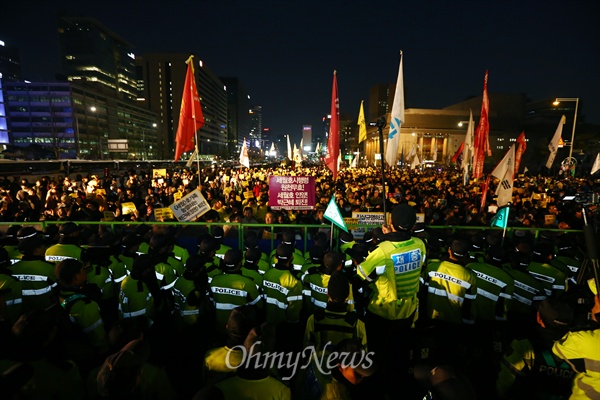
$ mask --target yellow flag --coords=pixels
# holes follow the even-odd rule
[[[359,129],[358,142],[359,144],[367,138],[367,132],[364,114],[363,101],[361,101],[360,109],[359,113],[358,122]]]

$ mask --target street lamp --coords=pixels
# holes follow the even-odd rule
[[[554,106],[556,106],[562,102],[570,102],[574,101],[576,103],[574,117],[573,125],[572,130],[571,143],[568,161],[569,159],[569,165],[573,164],[572,163],[572,157],[574,142],[575,131],[576,125],[579,98],[556,98],[554,102],[553,103]]]

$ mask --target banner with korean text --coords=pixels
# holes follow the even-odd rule
[[[269,179],[269,206],[274,210],[313,210],[315,207],[315,177],[311,176],[271,176]]]
[[[211,209],[210,205],[199,190],[196,189],[168,207],[172,210],[174,216],[181,222],[186,222],[193,221]]]
[[[383,212],[352,212],[352,218],[356,220],[358,225],[373,225],[373,228],[380,227],[384,224],[385,220]],[[373,230],[372,228],[359,227],[352,229],[352,236],[357,240],[362,240],[366,232]]]

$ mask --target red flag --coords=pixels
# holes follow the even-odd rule
[[[480,120],[475,133],[473,167],[473,178],[477,179],[482,177],[485,155],[490,156],[492,155],[489,143],[489,102],[487,86],[488,80],[488,71],[486,70],[481,111]]]
[[[464,150],[465,142],[462,142],[460,146],[454,155],[451,160],[454,163],[456,163],[459,157],[463,151]]]
[[[329,135],[327,145],[327,151],[325,159],[326,164],[332,172],[334,181],[337,177],[340,140],[339,104],[338,89],[337,84],[336,71],[334,71],[332,94],[331,113]]]
[[[526,149],[526,140],[524,132],[522,132],[517,139],[518,147],[515,154],[515,166],[514,175],[517,176],[520,164],[520,163],[522,156]]]
[[[200,103],[194,76],[193,57],[191,55],[186,62],[188,66],[186,76],[180,111],[179,121],[176,136],[176,145],[174,161],[178,161],[182,154],[195,148],[194,140],[195,134],[204,124],[204,119]]]

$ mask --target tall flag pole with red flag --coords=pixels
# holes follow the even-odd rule
[[[325,161],[327,166],[332,172],[333,180],[337,180],[338,165],[338,161],[340,141],[339,103],[337,80],[337,74],[334,69],[331,109],[331,115],[329,133],[327,145],[327,151]]]
[[[183,153],[195,149],[198,154],[198,143],[197,132],[205,123],[200,103],[194,76],[193,55],[191,55],[186,62],[188,66],[185,81],[180,111],[178,127],[176,137],[175,161],[178,161]],[[198,174],[200,171],[198,164]]]
[[[480,120],[475,133],[473,164],[473,179],[480,179],[483,175],[483,170],[485,155],[492,156],[489,144],[489,100],[487,87],[488,79],[488,71],[486,70],[481,111]]]

